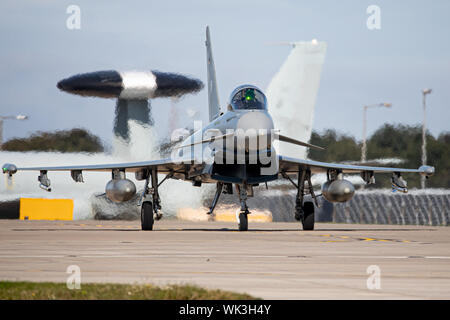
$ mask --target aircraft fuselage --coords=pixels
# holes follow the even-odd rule
[[[180,146],[187,146],[178,148],[178,156],[186,156],[192,153],[196,158],[209,159],[210,164],[202,174],[202,182],[212,182],[219,181],[227,183],[250,184],[256,184],[276,179],[278,173],[277,169],[270,171],[264,170],[272,165],[272,160],[277,156],[273,147],[274,135],[274,126],[272,118],[268,111],[262,91],[257,91],[264,99],[264,104],[258,109],[238,109],[230,102],[225,113],[221,114],[205,127],[199,128],[182,142]],[[239,86],[232,94],[232,100],[236,90],[252,89],[257,87],[249,86]],[[213,137],[223,137],[212,141],[207,141]]]

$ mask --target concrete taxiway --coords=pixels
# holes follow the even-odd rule
[[[450,299],[450,227],[372,225],[316,224],[316,231],[301,231],[298,223],[250,223],[248,232],[238,232],[236,223],[220,222],[192,222],[173,220],[163,220],[155,223],[155,230],[150,232],[140,231],[140,222],[110,221],[37,221],[1,220],[0,225],[0,280],[54,281],[65,282],[69,276],[66,272],[68,266],[77,265],[81,268],[81,284],[89,282],[151,283],[158,285],[189,283],[211,288],[217,288],[247,293],[267,299],[419,299],[427,298]],[[368,289],[367,282],[370,275],[366,271],[372,265],[379,266],[381,289]]]

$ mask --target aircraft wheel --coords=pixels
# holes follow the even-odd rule
[[[303,212],[302,209],[297,210],[297,208],[294,216],[295,220],[300,221],[301,221],[303,216]]]
[[[314,212],[315,210],[313,202],[305,202],[303,208],[304,213],[303,216],[302,220],[303,230],[314,230],[315,216]]]
[[[248,229],[248,214],[245,212],[240,212],[239,215],[239,222],[238,220],[239,226],[239,231],[247,231]]]
[[[141,210],[141,226],[142,230],[152,230],[153,228],[154,220],[153,213],[153,209],[152,202],[148,201],[144,201],[142,205]]]

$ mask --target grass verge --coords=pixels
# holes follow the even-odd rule
[[[80,299],[85,300],[122,300],[145,299],[174,300],[246,300],[255,298],[247,294],[243,294],[220,290],[212,290],[206,289],[193,285],[171,285],[163,287],[159,287],[148,284],[141,285],[135,284],[110,284],[92,283],[82,284],[80,289],[69,290],[65,283],[37,282],[24,282],[0,281],[0,300],[76,300]]]

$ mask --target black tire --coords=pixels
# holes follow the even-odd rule
[[[296,208],[296,211],[294,215],[295,220],[300,221],[302,220],[303,214],[303,209],[302,209],[297,210]]]
[[[247,213],[243,212],[242,211],[239,215],[239,231],[247,231],[248,229],[248,217]]]
[[[315,216],[314,212],[315,210],[313,202],[305,202],[303,206],[303,210],[304,212],[302,220],[303,230],[314,230]]]
[[[153,209],[152,202],[148,201],[144,201],[142,205],[141,210],[141,226],[142,230],[149,231],[153,229],[154,220],[153,213]]]

